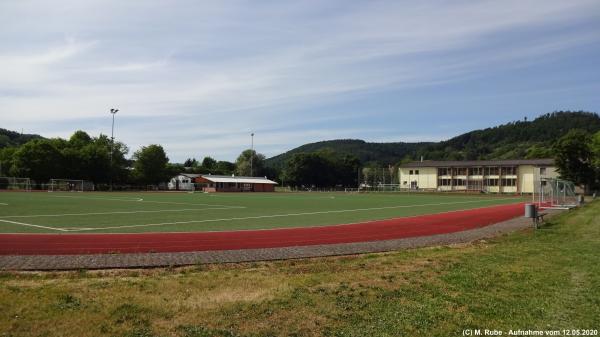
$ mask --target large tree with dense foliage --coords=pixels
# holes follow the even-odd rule
[[[162,146],[154,144],[146,146],[135,152],[133,156],[134,161],[133,170],[133,176],[138,182],[146,184],[157,184],[165,182],[174,174],[168,166],[169,160]]]
[[[592,187],[595,189],[600,189],[600,130],[592,136],[592,141],[590,147],[592,155],[592,166],[595,172],[595,178],[594,183]]]
[[[14,153],[19,149],[16,147],[6,147],[4,148],[0,148],[0,176],[6,176],[10,175],[9,171],[10,172],[13,165],[13,163]]]
[[[281,179],[285,185],[324,188],[324,187],[345,186],[357,186],[358,172],[360,165],[360,161],[356,157],[348,155],[339,156],[330,151],[322,151],[314,153],[296,153],[287,161],[285,166],[281,175]]]
[[[201,165],[202,170],[206,172],[211,173],[216,169],[217,169],[217,161],[211,157],[207,156],[203,158]]]
[[[234,163],[227,161],[218,161],[214,169],[210,171],[209,172],[209,173],[218,174],[230,175],[231,174],[235,171],[235,163]]]
[[[14,152],[12,160],[11,175],[22,177],[28,177],[37,182],[45,182],[52,178],[62,177],[64,166],[64,157],[60,150],[56,147],[57,142],[46,139],[34,139],[22,145]]]
[[[249,149],[242,152],[238,157],[235,164],[235,174],[242,176],[262,176],[264,172],[263,172],[265,157],[263,154],[258,153],[253,150]]]
[[[555,162],[559,173],[562,178],[572,181],[577,184],[589,186],[595,182],[595,173],[593,165],[593,155],[591,147],[592,141],[590,134],[583,130],[575,129],[570,131],[556,142],[554,146]]]

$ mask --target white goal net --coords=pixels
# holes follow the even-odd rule
[[[535,183],[534,187],[533,200],[540,208],[569,208],[576,207],[578,203],[578,196],[575,191],[575,186],[573,182],[566,180],[551,178],[539,178]]]
[[[31,182],[30,178],[10,177],[0,177],[0,190],[31,191]]]
[[[48,192],[73,192],[94,191],[94,185],[89,181],[82,180],[64,179],[51,179],[48,185]]]

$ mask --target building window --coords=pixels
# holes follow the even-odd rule
[[[438,168],[438,175],[441,176],[448,175],[448,168]]]
[[[475,167],[477,168],[469,168],[468,170],[468,174],[471,175],[483,175],[483,168],[479,167]]]
[[[455,186],[466,186],[466,180],[464,179],[452,179],[452,185]]]
[[[485,174],[488,175],[499,175],[499,168],[497,167],[486,167],[485,170]]]
[[[510,186],[508,187],[516,186],[516,179],[512,178],[504,178],[501,180],[502,186]]]
[[[546,175],[546,168],[544,167],[540,167],[540,175]]]
[[[501,174],[504,175],[515,175],[516,173],[516,167],[502,167],[501,170]]]
[[[413,170],[409,170],[409,175],[412,175],[413,174]]]
[[[438,179],[438,185],[441,186],[450,186],[451,180],[449,179]]]
[[[415,175],[419,175],[419,170],[415,170],[415,174],[414,172]]]

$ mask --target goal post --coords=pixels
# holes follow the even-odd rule
[[[534,183],[533,202],[538,205],[539,208],[547,208],[566,209],[576,207],[578,204],[578,196],[575,191],[575,184],[571,181],[555,178],[539,177]]]
[[[30,178],[12,177],[0,177],[0,190],[24,191],[31,191],[31,182]]]
[[[400,191],[400,184],[399,184],[397,171],[393,166],[383,167],[365,167],[359,168],[357,173],[358,183],[358,187],[357,185],[358,192],[395,192]]]
[[[51,179],[48,185],[48,192],[73,192],[94,191],[94,184],[89,181],[73,179]]]

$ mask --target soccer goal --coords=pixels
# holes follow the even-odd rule
[[[12,190],[31,191],[31,182],[30,178],[10,177],[0,177],[0,190]]]
[[[51,179],[48,185],[48,192],[74,192],[93,191],[94,187],[93,183],[84,180],[62,179]]]
[[[567,209],[575,207],[578,205],[578,197],[575,191],[575,184],[571,181],[554,178],[547,178],[543,177],[538,179],[535,183],[533,197],[533,202],[538,205],[539,208],[544,208]]]

